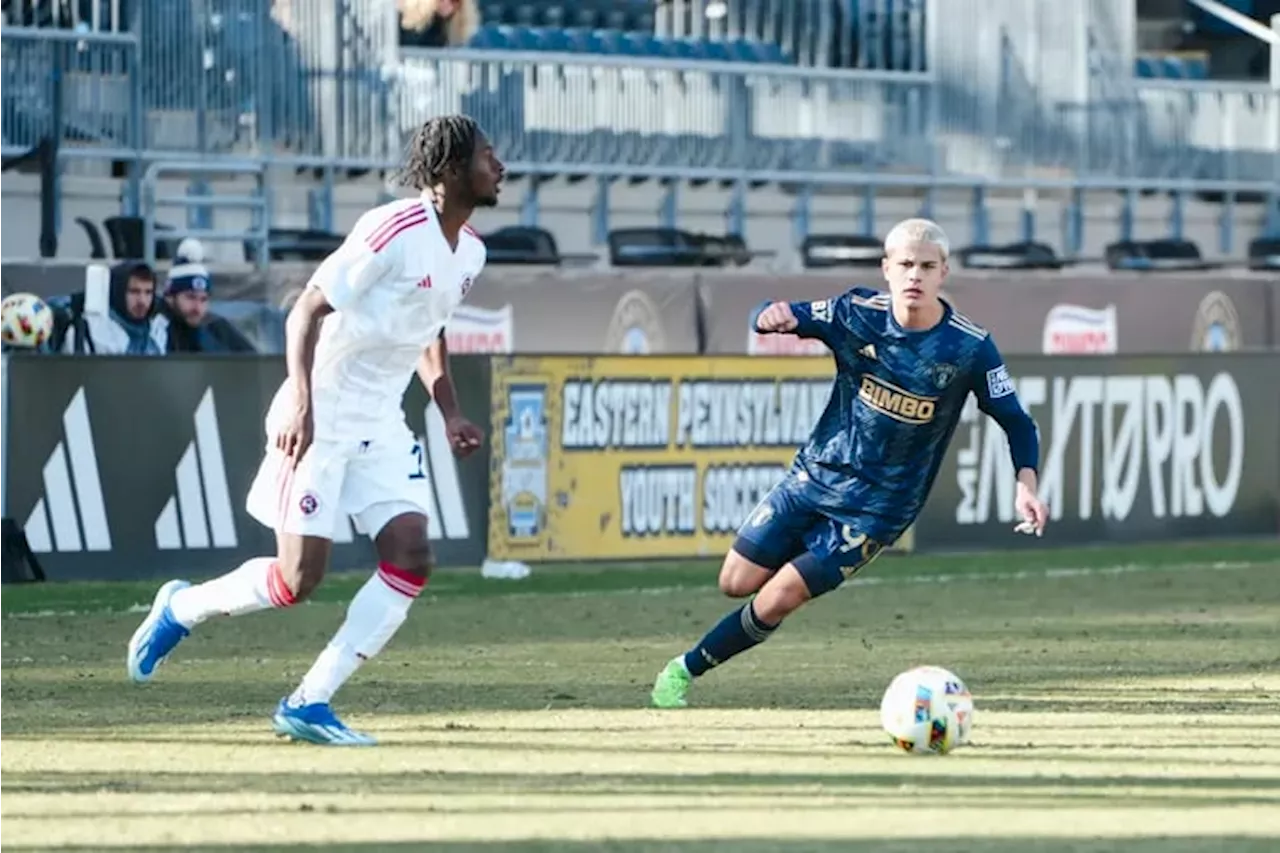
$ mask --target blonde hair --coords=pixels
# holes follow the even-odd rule
[[[884,245],[886,254],[890,253],[893,249],[912,244],[924,244],[935,245],[940,249],[944,260],[949,256],[950,248],[949,240],[941,227],[931,220],[920,218],[911,218],[900,222],[893,227],[885,238]]]
[[[448,45],[464,45],[469,41],[479,27],[479,13],[475,0],[458,0],[456,10],[446,21]],[[409,31],[422,31],[428,28],[437,17],[438,0],[398,0],[402,28]]]

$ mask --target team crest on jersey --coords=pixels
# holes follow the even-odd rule
[[[939,389],[944,389],[950,385],[958,373],[958,366],[944,363],[934,365],[932,369],[932,375],[935,386]]]
[[[308,491],[303,494],[299,500],[299,509],[304,516],[312,516],[319,510],[319,498],[312,492]]]
[[[461,295],[465,298],[471,288],[472,288],[474,281],[471,276],[467,276],[462,280],[461,287]]]

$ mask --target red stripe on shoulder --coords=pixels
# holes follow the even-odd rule
[[[400,209],[396,210],[384,217],[378,226],[371,230],[370,235],[370,239],[374,238],[378,235],[387,232],[402,219],[420,212],[425,212],[425,208],[419,203],[413,203]]]
[[[367,241],[374,252],[380,252],[398,236],[406,231],[429,222],[429,215],[419,207],[405,212],[389,220],[382,226],[371,234]]]
[[[465,232],[478,239],[482,239],[478,232],[468,223],[464,223],[462,227]]]

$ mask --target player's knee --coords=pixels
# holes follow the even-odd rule
[[[735,552],[731,551],[726,558],[720,571],[718,582],[721,592],[727,596],[735,598],[746,597],[756,592],[768,580],[770,572]]]
[[[376,535],[375,544],[380,560],[424,579],[429,577],[434,561],[427,532],[426,517],[415,514],[405,514],[393,519]]]
[[[430,546],[426,541],[412,543],[407,543],[394,550],[387,562],[424,579],[429,578],[433,565],[433,556]]]

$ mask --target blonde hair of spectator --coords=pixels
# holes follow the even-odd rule
[[[884,245],[886,254],[890,253],[896,248],[914,244],[922,244],[935,245],[940,249],[944,260],[949,256],[950,246],[947,236],[942,228],[932,220],[921,218],[912,218],[900,222],[893,227],[885,238]]]
[[[448,16],[446,26],[449,45],[465,45],[480,26],[480,14],[475,0],[455,0],[453,13]],[[439,14],[440,0],[398,0],[402,27],[409,31],[421,31],[427,29]]]

